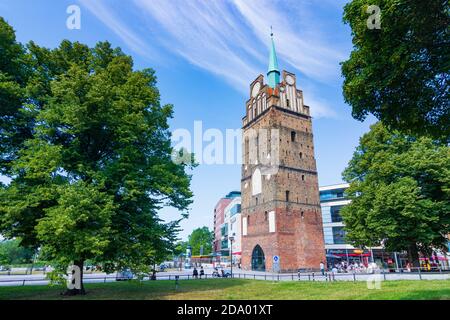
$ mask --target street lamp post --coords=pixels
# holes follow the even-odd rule
[[[230,236],[228,239],[230,240],[230,257],[231,273],[231,278],[233,278],[233,244],[234,236]]]

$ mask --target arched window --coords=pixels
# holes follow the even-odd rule
[[[264,253],[262,249],[259,245],[256,245],[252,253],[252,261],[251,266],[252,264],[252,270],[259,271],[265,271],[265,257]]]
[[[259,168],[257,168],[254,172],[252,176],[252,195],[254,196],[260,194],[262,191],[262,176]]]

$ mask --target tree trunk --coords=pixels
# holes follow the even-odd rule
[[[410,262],[411,263],[413,267],[420,267],[419,255],[417,246],[414,242],[413,244],[409,245],[408,250],[408,255]]]
[[[74,261],[74,266],[78,267],[79,271],[79,284],[80,284],[79,288],[75,287],[76,288],[68,288],[64,294],[65,295],[71,296],[78,295],[84,295],[86,294],[83,281],[83,274],[84,260],[78,260]]]

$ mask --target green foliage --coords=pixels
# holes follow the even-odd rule
[[[177,256],[186,253],[187,247],[190,244],[186,241],[181,241],[177,243],[174,249],[173,254]]]
[[[5,240],[0,242],[0,265],[13,265],[31,263],[33,258],[34,252],[33,250],[26,248],[20,246],[20,240]]]
[[[203,245],[203,255],[207,255],[211,254],[213,250],[212,245],[214,239],[214,235],[212,231],[210,231],[207,226],[195,229],[188,237],[188,242],[190,246],[191,244],[192,250],[192,255],[200,255],[200,249]]]
[[[450,152],[447,146],[438,144],[425,137],[416,138],[404,135],[398,132],[390,132],[380,122],[371,127],[371,131],[362,137],[359,145],[343,175],[344,179],[351,183],[347,193],[352,202],[341,210],[345,222],[348,240],[357,246],[376,246],[384,243],[387,250],[394,251],[408,250],[412,254],[418,250],[427,253],[431,247],[445,248],[445,237],[450,231]]]
[[[80,264],[87,260],[103,265],[106,271],[129,268],[137,272],[148,272],[152,264],[163,260],[173,249],[181,218],[186,217],[186,212],[176,221],[165,223],[158,217],[158,210],[168,205],[184,212],[191,203],[190,176],[186,172],[192,164],[173,162],[168,119],[173,116],[172,105],[161,105],[154,70],[133,70],[133,60],[119,49],[113,49],[108,42],[98,43],[94,48],[64,40],[59,47],[51,50],[40,47],[32,42],[25,49],[18,45],[27,58],[18,65],[33,70],[23,85],[22,103],[9,107],[18,109],[18,114],[26,114],[32,117],[24,126],[19,119],[11,118],[15,128],[27,128],[31,125],[31,134],[15,145],[13,155],[1,169],[13,179],[10,184],[0,189],[0,232],[8,238],[20,237],[22,245],[41,248],[45,257],[64,269],[72,262]],[[2,143],[1,156],[6,157],[12,149]],[[3,34],[9,27],[4,23],[0,27]],[[10,130],[2,125],[2,132]]]
[[[1,16],[0,19],[0,123],[0,174],[6,174],[10,163],[16,157],[16,153],[21,146],[24,140],[31,136],[31,120],[28,110],[21,107],[26,101],[26,87],[30,72],[24,47],[16,41],[14,30],[6,22]]]
[[[351,105],[353,117],[358,120],[364,120],[368,114],[372,114],[392,129],[397,129],[407,134],[426,135],[445,141],[450,140],[450,110],[449,106],[450,90],[450,20],[450,3],[446,0],[353,0],[345,6],[344,21],[351,26],[354,49],[349,59],[342,64],[342,72],[345,79],[343,89],[345,101]],[[370,15],[366,11],[369,5],[378,5],[381,10],[381,29],[369,29],[366,24]]]

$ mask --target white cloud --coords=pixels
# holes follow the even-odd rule
[[[112,10],[108,7],[101,3],[103,2],[101,1],[83,0],[79,0],[81,4],[85,7],[116,34],[131,49],[137,53],[141,55],[147,55],[154,52],[139,35],[132,31],[132,30],[127,24],[122,22],[118,16],[114,14]]]
[[[140,55],[148,55],[155,46],[160,46],[170,53],[180,56],[192,64],[221,77],[239,91],[247,94],[249,84],[261,73],[265,74],[267,66],[270,25],[274,26],[276,44],[281,67],[286,64],[285,69],[297,71],[299,79],[306,77],[317,82],[327,83],[339,79],[339,61],[343,60],[344,55],[334,48],[323,36],[325,32],[315,20],[317,18],[310,1],[278,0],[242,0],[220,1],[190,0],[135,0],[126,4],[133,6],[134,20],[131,26],[120,20],[121,15],[114,13],[114,8],[102,1],[80,0],[86,7],[111,29],[133,50]],[[333,116],[332,109],[311,93],[305,92],[306,100],[316,117]],[[328,6],[333,10],[339,10],[327,2],[320,5],[321,9]],[[150,37],[141,30],[155,30]],[[136,32],[137,28],[141,28],[140,32]]]

